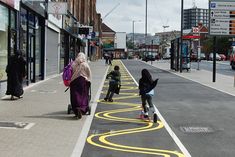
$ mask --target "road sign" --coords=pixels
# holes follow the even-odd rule
[[[216,0],[218,1],[213,0],[210,2],[210,6],[211,10],[215,10],[213,9],[220,10],[225,10],[234,11],[235,9],[235,2],[230,1],[226,0],[228,1],[220,1]]]
[[[192,32],[195,33],[199,33],[199,27],[192,27]]]
[[[210,31],[209,29],[210,35],[235,35],[235,3],[234,1],[232,2],[228,0],[225,2],[226,1],[211,0],[210,3]]]

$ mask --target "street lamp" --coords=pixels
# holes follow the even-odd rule
[[[147,0],[146,0],[146,4],[145,15],[145,53],[147,50],[147,46],[146,48],[147,42]]]
[[[181,47],[180,58],[180,73],[182,73],[182,65],[183,57],[182,59],[183,49],[183,23],[184,25],[183,20],[183,12],[184,0],[181,0],[181,39],[180,44],[181,42],[181,46],[180,49]]]
[[[133,20],[132,23],[133,35],[133,39],[132,37],[133,41],[133,52],[135,47],[134,38],[134,26],[135,22],[141,22],[141,20]]]

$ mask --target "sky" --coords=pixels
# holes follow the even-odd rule
[[[133,31],[133,20],[138,21],[134,23],[134,33],[145,33],[145,16],[146,0],[97,0],[97,12],[100,13],[104,23],[106,24],[112,29],[117,32],[121,32],[132,33]],[[147,19],[148,21],[147,28],[147,32],[153,35],[158,32],[180,30],[181,24],[180,26],[181,20],[181,0],[148,0],[147,11],[148,9],[148,15]],[[193,4],[193,1],[195,1],[196,6],[199,8],[208,9],[208,0],[188,0],[184,0],[184,9],[192,8]],[[170,26],[167,28],[163,29],[163,26]],[[111,11],[114,7],[115,9]]]

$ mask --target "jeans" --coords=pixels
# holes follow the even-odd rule
[[[148,112],[146,105],[147,104],[146,101],[148,102],[150,108],[154,108],[154,106],[152,102],[152,96],[148,95],[141,95],[142,105],[143,108],[145,113]]]

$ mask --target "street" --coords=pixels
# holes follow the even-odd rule
[[[235,109],[234,104],[235,98],[234,87],[227,81],[230,77],[218,74],[217,83],[209,83],[211,74],[204,70],[193,70],[181,74],[169,70],[169,63],[166,61],[157,61],[152,64],[136,60],[115,60],[112,66],[105,66],[105,61],[102,60],[90,63],[92,71],[92,100],[90,104],[92,109],[92,114],[89,116],[83,116],[81,120],[75,120],[73,114],[67,115],[66,110],[69,100],[69,92],[64,93],[65,88],[62,83],[61,76],[57,76],[44,81],[26,89],[23,99],[15,101],[11,101],[5,98],[0,101],[1,125],[0,134],[2,141],[0,149],[1,151],[1,156],[15,156],[30,157],[53,156],[62,157],[66,156],[77,157],[75,156],[90,157],[96,156],[103,157],[107,156],[118,157],[122,156],[135,157],[154,156],[219,157],[224,156],[229,157],[233,157],[235,153],[234,147],[235,143],[233,139],[235,135],[234,131],[235,127],[234,116]],[[158,122],[146,121],[139,119],[141,107],[141,102],[138,93],[138,81],[140,77],[140,73],[143,68],[147,68],[151,73],[154,78],[159,78],[159,82],[155,90],[155,95],[153,101],[157,108]],[[114,95],[114,102],[105,102],[103,99],[107,91],[108,85],[108,80],[103,84],[103,79],[107,73],[106,69],[110,71],[115,65],[119,65],[121,69],[121,73],[122,87],[119,95]],[[14,122],[16,128],[12,129],[9,122]],[[221,92],[226,88],[230,89],[225,92]],[[24,127],[28,123],[30,127]]]
[[[161,115],[157,125],[165,125],[159,128],[150,132],[127,135],[123,130],[142,125],[133,123],[138,116],[139,108],[133,109],[121,107],[124,100],[124,106],[132,105],[128,103],[140,103],[140,99],[133,94],[139,92],[133,88],[127,88],[124,84],[123,89],[128,91],[129,95],[117,97],[114,103],[106,103],[102,101],[103,96],[101,96],[96,113],[96,117],[93,121],[87,142],[82,156],[95,156],[94,153],[98,151],[104,156],[147,156],[139,152],[130,151],[130,147],[147,150],[150,149],[157,149],[180,152],[184,151],[184,145],[190,156],[205,157],[219,157],[224,156],[229,157],[233,157],[235,153],[234,148],[235,142],[231,137],[235,136],[234,129],[234,117],[235,108],[234,105],[235,97],[204,86],[200,84],[180,77],[138,61],[130,60],[123,60],[124,64],[138,83],[140,76],[140,71],[144,68],[149,69],[154,78],[159,78],[159,82],[155,90],[156,95],[152,100],[157,107]],[[171,132],[163,127],[169,125]],[[107,138],[111,141],[103,142]],[[171,136],[173,132],[177,137]],[[158,153],[153,156],[161,156]],[[123,151],[120,147],[128,150]],[[164,120],[167,124],[162,123]],[[133,82],[131,86],[135,86]],[[104,87],[106,89],[107,83]],[[181,156],[180,154],[175,156]]]

